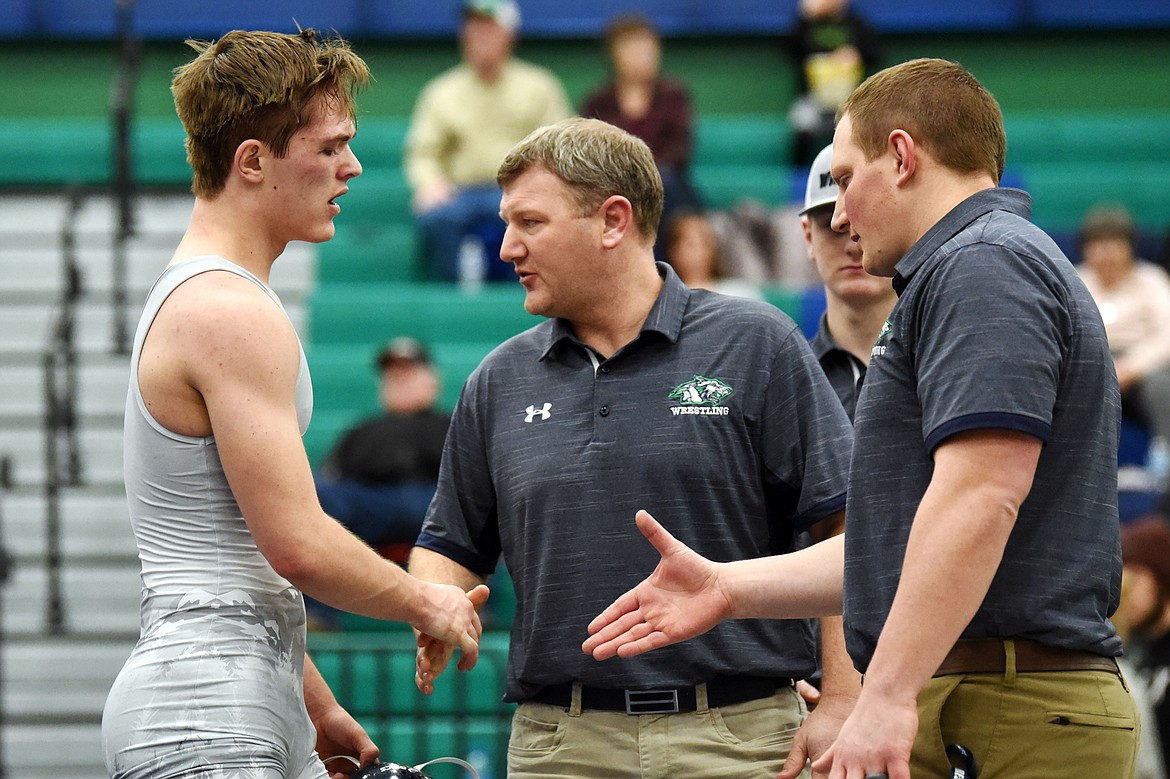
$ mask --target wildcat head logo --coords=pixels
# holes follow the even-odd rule
[[[708,405],[713,407],[717,406],[734,392],[733,388],[719,379],[695,375],[692,380],[679,384],[669,393],[668,398],[678,400],[682,406],[699,406]]]
[[[886,320],[871,351],[871,359],[883,356],[887,348],[883,341],[892,331],[892,325],[890,321]]]

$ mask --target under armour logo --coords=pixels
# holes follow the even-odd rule
[[[525,422],[532,423],[537,415],[542,420],[546,420],[551,417],[551,412],[552,404],[547,402],[539,409],[534,405],[527,406]]]

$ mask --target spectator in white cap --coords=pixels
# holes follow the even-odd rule
[[[834,230],[830,225],[839,189],[831,174],[832,144],[828,144],[815,158],[810,169],[800,219],[809,258],[825,286],[826,308],[810,347],[852,422],[874,343],[897,300],[890,279],[867,274],[861,266],[861,250],[847,233]],[[808,680],[797,686],[811,706],[817,706],[823,690],[835,706],[855,699],[860,686],[860,674],[848,663],[837,663],[822,675],[821,668]],[[823,651],[825,641],[840,640],[842,632],[836,626],[827,631],[818,631],[822,648],[821,663],[846,656],[843,651]],[[840,617],[824,617],[817,625],[839,623]],[[834,535],[844,532],[844,522],[835,526]]]
[[[817,155],[810,169],[803,208],[800,217],[809,257],[825,285],[826,309],[811,345],[825,373],[852,420],[873,347],[896,301],[896,294],[889,279],[868,274],[862,266],[860,245],[845,232],[834,230],[830,224],[839,188],[830,174],[832,143]]]
[[[429,266],[427,274],[450,281],[460,278],[460,246],[471,235],[475,254],[482,255],[477,267],[463,270],[493,279],[513,278],[510,267],[494,261],[504,229],[499,221],[500,190],[495,182],[496,170],[508,151],[529,132],[572,115],[568,101],[559,80],[551,71],[512,57],[520,22],[520,11],[512,0],[469,0],[463,5],[459,39],[462,62],[431,80],[422,91],[415,106],[406,143],[404,165]]]

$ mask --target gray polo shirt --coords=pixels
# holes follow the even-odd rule
[[[932,451],[952,434],[975,429],[1005,429],[1033,435],[1044,443],[1031,489],[984,602],[963,637],[1019,637],[1111,656],[1120,654],[1121,643],[1107,617],[1118,606],[1121,568],[1116,480],[1120,401],[1117,382],[1098,310],[1076,272],[1051,239],[1028,221],[1031,198],[1017,190],[991,189],[970,196],[921,238],[897,265],[894,285],[900,297],[874,350],[857,408],[846,534],[845,623],[848,650],[860,670],[866,669],[894,598],[913,517],[932,475]]]
[[[810,346],[820,365],[850,419],[854,417],[858,397],[866,375],[867,365],[852,354],[838,345],[829,330],[826,315],[822,315],[818,329],[814,336],[810,341]]]
[[[636,658],[599,663],[581,652],[587,624],[616,598],[652,572],[659,555],[634,526],[635,511],[646,508],[677,537],[713,560],[728,561],[791,551],[796,534],[844,507],[851,434],[848,420],[801,333],[785,314],[765,303],[686,288],[667,265],[658,264],[666,283],[637,338],[605,361],[576,339],[566,321],[548,320],[500,345],[470,376],[457,403],[445,449],[438,490],[417,543],[484,575],[492,571],[501,552],[514,580],[518,606],[511,639],[507,698],[521,701],[546,685],[572,681],[608,688],[695,684],[718,674],[802,677],[814,670],[816,653],[807,622],[730,620],[701,637]]]

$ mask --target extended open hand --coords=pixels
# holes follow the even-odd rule
[[[648,578],[620,597],[587,626],[591,635],[583,644],[583,650],[600,661],[616,656],[629,657],[699,635],[712,628],[731,613],[731,604],[719,582],[719,566],[696,553],[671,535],[647,511],[639,511],[636,516],[637,527],[662,556],[660,562]]]

